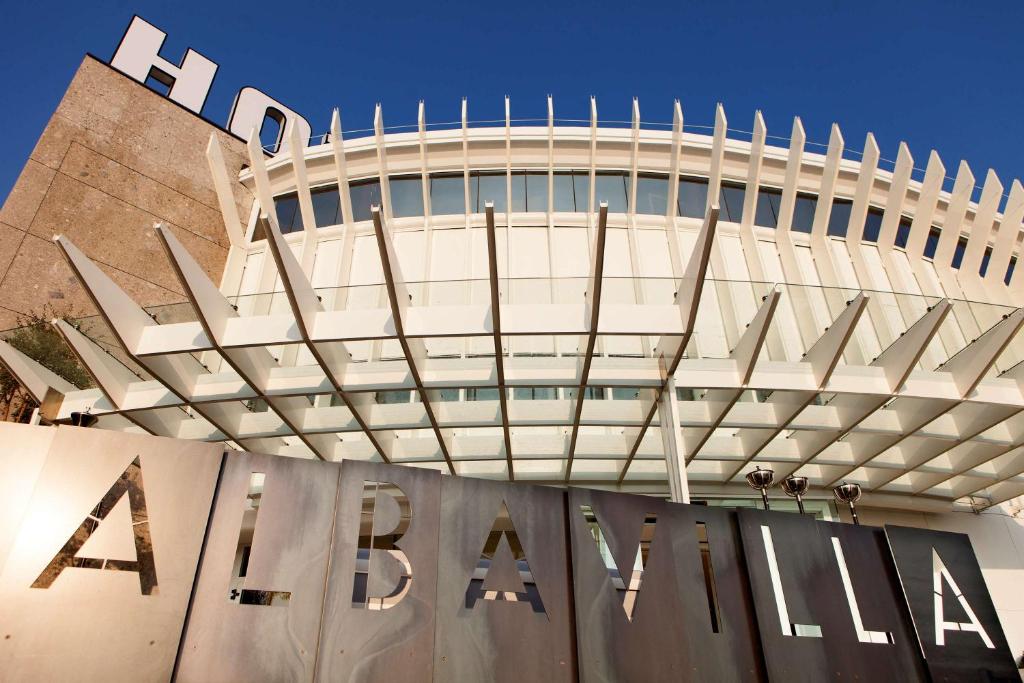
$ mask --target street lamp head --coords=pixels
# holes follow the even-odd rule
[[[750,487],[759,491],[763,491],[772,486],[774,475],[773,469],[762,469],[758,466],[746,475],[746,480]]]
[[[834,496],[839,502],[851,504],[857,502],[861,497],[862,492],[859,484],[843,482],[833,489]]]
[[[784,479],[781,485],[787,496],[798,498],[806,494],[809,486],[808,478],[800,476],[791,476]]]

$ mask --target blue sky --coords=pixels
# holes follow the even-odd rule
[[[0,163],[0,196],[5,197],[86,51],[108,60],[134,12],[169,33],[163,55],[176,62],[190,46],[221,65],[203,116],[223,126],[237,89],[253,84],[309,118],[315,134],[327,130],[332,107],[340,106],[346,130],[370,126],[374,102],[382,102],[386,125],[414,123],[418,99],[425,99],[428,122],[456,121],[462,96],[468,97],[470,120],[502,118],[504,94],[511,96],[513,118],[545,116],[545,96],[552,93],[558,118],[586,118],[588,95],[596,95],[601,120],[629,119],[631,98],[638,96],[643,120],[670,121],[673,98],[680,98],[687,124],[712,124],[715,102],[723,102],[731,128],[749,130],[755,109],[762,109],[770,134],[788,136],[793,115],[801,115],[810,141],[826,142],[831,122],[839,122],[849,148],[861,150],[866,131],[874,131],[884,158],[894,159],[899,141],[907,141],[919,168],[925,166],[930,148],[939,151],[951,176],[961,158],[969,162],[979,183],[990,166],[998,172],[1008,190],[1010,179],[1024,175],[1024,143],[1018,118],[1024,101],[1020,78],[1024,57],[1020,40],[1024,4],[1017,2],[844,2],[744,3],[725,0],[657,2],[403,2],[352,3],[248,2],[3,2],[6,36],[0,44],[0,86],[4,95],[0,118],[6,150]]]

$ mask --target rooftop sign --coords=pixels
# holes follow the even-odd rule
[[[217,64],[190,47],[177,65],[159,54],[166,37],[166,33],[135,15],[110,60],[111,66],[144,85],[151,78],[168,88],[166,97],[196,114],[201,114],[218,68]],[[226,129],[243,139],[248,139],[253,130],[261,131],[268,118],[276,122],[278,129],[276,140],[270,147],[273,154],[287,150],[292,129],[297,127],[300,139],[308,141],[312,133],[308,120],[256,88],[246,86],[238,91],[228,118]]]

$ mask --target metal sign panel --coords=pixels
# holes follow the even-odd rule
[[[435,679],[447,681],[575,681],[569,562],[567,558],[564,491],[551,488],[444,476],[442,480],[434,671]]]
[[[740,561],[738,533],[729,512],[701,506],[679,505],[648,497],[572,488],[568,493],[580,680],[760,680],[764,678],[746,577]]]
[[[5,681],[79,680],[128,681],[163,681],[171,676],[222,456],[220,445],[61,426],[57,429],[0,581],[3,637],[0,641],[0,670]]]
[[[886,525],[884,530],[917,632],[927,667],[933,681],[1019,681],[1020,677],[1001,627],[968,536],[962,534]]]
[[[878,529],[817,522],[811,516],[742,509],[738,515],[763,651],[771,680],[818,681],[833,679],[874,680],[926,680],[917,661],[910,629],[900,605],[898,583],[894,582],[879,546]]]
[[[430,470],[348,461],[343,464],[334,539],[317,666],[317,681],[428,681],[432,680],[437,575],[441,474]]]
[[[3,513],[0,517],[0,572],[3,568],[7,555],[17,535],[24,513],[28,506],[31,495],[56,431],[51,429],[37,429],[28,425],[0,422],[0,497]]]
[[[177,674],[178,681],[312,681],[314,669],[340,469],[338,464],[248,453],[228,453],[225,460],[184,638]]]

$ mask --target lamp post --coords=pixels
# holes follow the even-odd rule
[[[746,480],[750,487],[756,490],[759,490],[762,496],[763,503],[765,511],[770,510],[767,493],[767,489],[772,486],[774,474],[772,469],[762,469],[757,465],[755,470],[750,472],[746,476]]]
[[[861,497],[862,492],[859,484],[853,483],[843,482],[832,490],[837,501],[848,504],[854,524],[859,526],[859,520],[856,511],[855,504]]]
[[[795,498],[797,503],[800,515],[805,513],[802,497],[807,492],[808,486],[808,480],[806,477],[790,475],[782,483],[782,487],[786,495]]]

